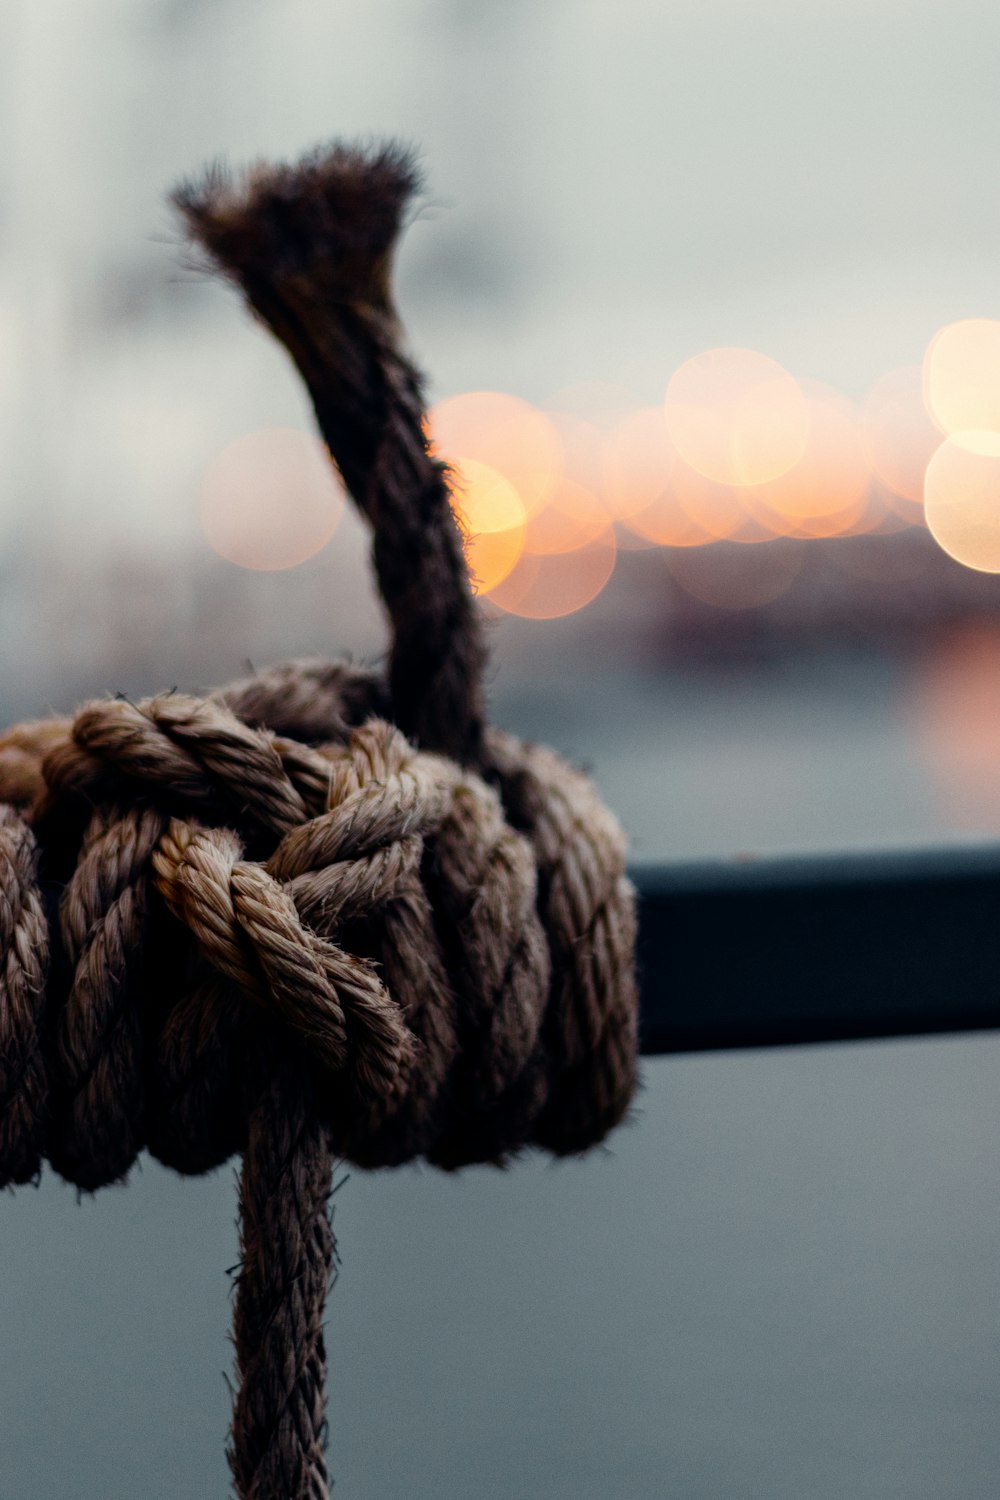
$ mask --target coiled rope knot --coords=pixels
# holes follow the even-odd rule
[[[487,727],[482,702],[483,649],[443,466],[426,450],[418,377],[400,351],[387,278],[388,255],[415,178],[404,155],[336,150],[292,170],[259,171],[242,197],[216,178],[178,198],[194,231],[287,345],[306,379],[333,458],[374,529],[376,571],[394,629],[388,674],[319,662],[288,663],[209,695],[89,702],[72,718],[17,726],[0,739],[0,1184],[36,1179],[43,1158],[84,1190],[123,1178],[143,1146],[179,1172],[202,1173],[242,1150],[240,1275],[234,1323],[239,1373],[229,1464],[244,1500],[320,1500],[325,1495],[323,1303],[334,1252],[327,1208],[333,1154],[372,1168],[422,1157],[442,1167],[501,1161],[528,1144],[567,1154],[599,1142],[628,1109],[636,1074],[635,918],[622,835],[586,777],[548,750]]]
[[[88,809],[78,859],[60,897],[56,965],[70,980],[41,1023],[47,941],[31,829],[9,810],[0,832],[8,920],[0,1056],[16,1073],[3,1090],[0,1173],[6,1182],[34,1175],[45,1142],[61,1174],[88,1189],[122,1177],[147,1139],[161,1159],[182,1171],[202,1171],[241,1148],[267,1059],[291,1041],[316,1078],[316,1096],[338,1153],[371,1166],[424,1156],[444,1166],[502,1158],[532,1140],[562,1152],[583,1149],[621,1117],[634,1086],[635,1012],[630,984],[633,929],[622,837],[586,779],[550,752],[492,732],[496,786],[440,754],[416,750],[395,727],[376,716],[344,731],[346,669],[326,682],[326,724],[343,736],[312,745],[244,721],[225,702],[247,696],[245,685],[203,700],[172,695],[135,705],[121,700],[88,704],[54,736],[52,723],[39,727],[34,777],[27,725],[0,741],[0,797],[9,803],[31,792],[33,822],[65,833]],[[273,684],[272,718],[281,722],[290,679],[313,683],[314,726],[321,671],[307,665],[252,680],[259,701]],[[360,672],[349,678],[355,705],[377,695],[376,679]],[[521,833],[504,817],[506,791]]]

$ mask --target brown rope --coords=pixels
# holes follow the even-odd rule
[[[400,152],[337,149],[296,169],[259,169],[240,190],[216,178],[178,197],[190,225],[288,346],[308,382],[330,450],[375,530],[375,564],[394,630],[389,676],[315,661],[280,666],[202,699],[178,695],[87,703],[73,718],[16,726],[0,742],[0,1185],[36,1178],[43,1158],[85,1190],[123,1178],[143,1146],[179,1172],[202,1173],[241,1150],[241,1261],[234,1322],[238,1378],[229,1463],[243,1500],[320,1500],[325,1497],[323,1309],[334,1249],[326,1204],[334,1155],[374,1168],[422,1157],[444,1167],[503,1160],[531,1143],[568,1154],[598,1142],[625,1114],[635,1083],[634,907],[620,830],[587,779],[551,752],[485,727],[482,697],[482,646],[442,467],[426,454],[418,378],[401,353],[388,288],[388,260],[414,175]]]
[[[238,284],[251,307],[286,346],[309,389],[321,431],[346,484],[373,527],[376,574],[394,627],[390,673],[394,721],[416,742],[474,764],[480,759],[484,718],[481,682],[485,653],[468,583],[460,533],[451,513],[445,467],[429,456],[422,426],[423,402],[419,375],[402,350],[399,325],[390,297],[391,258],[402,216],[419,183],[411,156],[391,145],[367,157],[345,146],[308,159],[295,168],[258,167],[247,184],[234,187],[217,171],[174,195],[191,231],[216,264]]]

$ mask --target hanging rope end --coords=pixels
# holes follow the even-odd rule
[[[273,284],[276,278],[290,283],[308,274],[313,288],[329,298],[388,307],[391,254],[408,206],[422,185],[414,149],[396,140],[372,145],[339,143],[315,150],[294,164],[258,163],[238,174],[219,161],[175,189],[170,197],[192,239],[206,252],[211,262],[244,289],[252,303],[261,284]]]

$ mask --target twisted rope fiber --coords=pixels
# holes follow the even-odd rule
[[[388,675],[324,662],[287,663],[209,695],[89,702],[72,717],[15,726],[0,741],[0,1184],[36,1181],[43,1161],[86,1191],[123,1178],[143,1147],[180,1173],[203,1173],[241,1151],[241,1257],[234,1321],[238,1381],[229,1456],[236,1491],[243,1500],[323,1500],[326,1494],[323,1310],[335,1252],[327,1206],[334,1157],[377,1168],[423,1157],[444,1168],[504,1160],[531,1143],[565,1155],[597,1143],[625,1114],[635,1085],[634,897],[624,874],[624,839],[588,780],[552,752],[486,726],[481,683],[484,653],[444,469],[426,450],[419,379],[403,353],[388,288],[391,250],[416,178],[404,153],[336,148],[292,168],[257,168],[238,189],[216,173],[176,198],[194,234],[290,351],[308,385],[331,454],[373,529],[376,572],[394,631]]]

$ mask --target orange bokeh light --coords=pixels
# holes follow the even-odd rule
[[[228,444],[215,458],[204,475],[200,493],[200,521],[209,544],[223,558],[245,568],[260,571],[279,571],[294,567],[318,553],[332,537],[344,508],[344,492],[340,477],[324,445],[312,435],[293,428],[273,427],[253,431]]]
[[[693,523],[712,541],[728,540],[750,543],[770,540],[783,529],[762,507],[754,506],[752,494],[748,489],[711,480],[678,458],[675,463],[671,478],[671,488],[678,504]]]
[[[668,486],[643,509],[629,516],[624,523],[625,528],[648,545],[674,547],[699,547],[718,539],[717,535],[698,522],[681,503],[672,488]]]
[[[862,445],[859,415],[853,403],[835,389],[810,381],[803,386],[808,416],[808,430],[803,452],[794,466],[783,475],[752,490],[753,508],[763,522],[787,535],[826,537],[842,534],[856,526],[868,510],[868,489],[871,476]]]
[[[836,533],[839,537],[869,534],[888,536],[924,525],[923,505],[916,506],[888,489],[876,479],[870,478],[865,498],[857,518],[851,522],[843,517]]]
[[[602,487],[611,513],[615,519],[627,522],[656,506],[668,489],[676,460],[676,454],[670,439],[663,410],[659,407],[645,407],[631,412],[616,424],[604,440],[601,455]]]
[[[601,496],[600,454],[602,439],[601,429],[588,419],[564,412],[553,412],[547,419],[560,446],[563,470],[547,487],[543,498],[527,506],[524,550],[537,556],[577,550],[594,542],[611,526],[613,520]],[[542,494],[540,484],[535,494]]]
[[[924,399],[930,415],[944,433],[958,441],[982,431],[1000,432],[1000,321],[988,319],[967,319],[945,326],[932,339],[925,354],[923,366]]]
[[[734,486],[759,485],[780,476],[795,464],[804,450],[808,427],[806,403],[798,383],[779,363],[756,351],[740,348],[719,348],[708,351],[680,365],[669,381],[665,402],[666,423],[671,441],[684,461],[698,473],[715,482]]]
[[[613,532],[607,531],[597,541],[573,551],[554,554],[524,554],[507,578],[489,594],[492,601],[507,613],[537,620],[566,616],[584,608],[600,594],[613,573],[616,556],[616,544]]]
[[[974,570],[1000,574],[1000,432],[980,432],[958,433],[943,442],[931,458],[925,475],[925,515],[928,528],[942,549],[957,561]]]
[[[912,522],[919,522],[926,465],[941,440],[941,435],[928,414],[924,399],[924,376],[921,366],[911,365],[891,370],[877,381],[867,396],[862,412],[861,433],[865,455],[874,476],[899,503],[892,505],[903,518]]]
[[[600,424],[591,418],[563,412],[551,412],[549,416],[562,448],[564,477],[596,494],[601,492],[603,486],[602,455],[604,433]]]
[[[466,560],[475,593],[487,593],[506,577],[516,564],[524,549],[526,533],[526,516],[524,504],[511,482],[489,466],[471,458],[453,466],[454,479],[452,507],[463,534]]]
[[[428,416],[428,433],[435,454],[452,464],[469,458],[489,466],[512,484],[520,496],[528,516],[542,508],[564,472],[564,457],[559,435],[552,421],[543,413],[516,396],[490,391],[476,391],[450,397],[434,406]]]
[[[550,497],[545,507],[528,519],[525,548],[528,553],[542,555],[573,551],[595,542],[610,529],[611,519],[603,502],[594,492],[571,480],[564,479]]]

